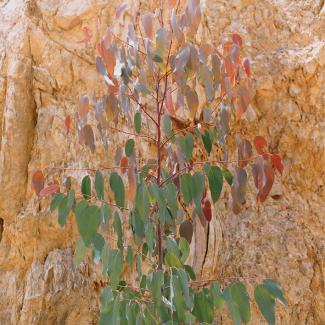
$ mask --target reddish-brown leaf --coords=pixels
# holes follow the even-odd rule
[[[120,163],[121,171],[123,174],[127,171],[129,162],[128,158],[125,156],[124,156],[120,159]]]
[[[233,63],[237,65],[240,64],[240,50],[238,45],[234,44],[234,46],[233,44],[230,50],[230,56],[232,60]]]
[[[233,42],[239,46],[240,47],[242,46],[243,42],[242,37],[238,34],[234,33],[233,35],[232,33],[232,38]]]
[[[136,193],[137,178],[136,175],[134,168],[129,168],[128,171],[128,185],[129,183],[128,192],[128,197],[130,201],[133,201],[135,197]]]
[[[181,223],[179,230],[180,237],[181,237],[185,238],[188,242],[190,244],[192,240],[193,234],[193,225],[191,221],[187,220],[186,220]]]
[[[227,55],[224,61],[225,62],[225,66],[226,72],[228,76],[231,79],[229,80],[233,80],[234,74],[234,66],[230,55]]]
[[[252,146],[250,142],[247,140],[245,139],[241,141],[238,147],[238,162],[240,167],[242,168],[246,166],[249,162],[252,157],[253,153],[252,150]]]
[[[39,195],[41,191],[44,187],[45,180],[42,171],[39,170],[35,172],[32,177],[32,188],[35,192],[38,196]]]
[[[245,112],[246,112],[247,108],[250,103],[250,95],[248,90],[246,86],[242,84],[242,85],[239,86],[237,90],[237,106],[236,115],[238,121]]]
[[[272,154],[271,159],[271,160],[273,167],[277,169],[282,176],[284,168],[281,157],[277,154]]]
[[[264,137],[260,136],[256,136],[254,139],[254,145],[256,150],[259,154],[263,154],[264,153],[264,149],[267,145],[267,143]]]
[[[173,102],[172,96],[170,90],[167,90],[166,99],[166,107],[169,113],[169,114],[174,115],[175,115],[175,108]]]
[[[67,115],[65,119],[65,125],[67,132],[68,133],[69,133],[71,125],[71,119],[70,115]]]
[[[42,189],[39,194],[41,196],[46,196],[51,195],[56,193],[60,190],[60,186],[57,184],[51,184],[49,185],[45,188]]]
[[[116,63],[115,51],[113,47],[109,47],[109,48],[105,50],[103,54],[103,58],[105,63],[108,74],[111,78],[114,74],[114,71]]]
[[[89,100],[88,96],[83,96],[80,101],[79,108],[79,115],[81,119],[83,119],[85,115],[89,112],[90,109]]]
[[[269,161],[264,160],[261,157],[253,167],[252,171],[255,185],[258,190],[257,199],[256,197],[257,201],[261,203],[265,201],[273,185],[275,176],[274,171]]]
[[[188,85],[185,90],[185,96],[187,105],[190,111],[190,114],[193,119],[194,119],[195,116],[199,106],[199,99],[197,94],[195,90],[190,88]]]
[[[91,151],[94,152],[95,148],[95,142],[94,135],[92,127],[88,124],[87,125],[86,124],[82,130],[84,143],[84,144],[90,147]]]
[[[148,38],[152,39],[153,35],[153,17],[152,13],[145,13],[142,17],[142,25],[145,33]]]
[[[201,204],[202,206],[202,211],[204,216],[208,222],[210,222],[212,218],[212,208],[210,200],[206,197],[205,197]]]
[[[251,73],[250,62],[248,58],[244,58],[243,61],[243,65],[245,72],[246,76],[249,78],[251,77]]]

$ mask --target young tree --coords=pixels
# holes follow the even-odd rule
[[[80,192],[72,189],[70,179],[64,185],[52,184],[45,186],[43,171],[34,172],[32,181],[35,192],[41,196],[52,195],[51,212],[58,210],[58,222],[63,227],[71,211],[75,215],[80,235],[76,249],[76,261],[82,261],[86,252],[90,250],[94,260],[102,263],[103,273],[108,278],[108,286],[103,290],[100,300],[101,305],[100,324],[179,324],[212,323],[217,320],[225,303],[235,324],[248,323],[251,317],[249,296],[243,283],[235,282],[221,288],[218,282],[203,278],[198,280],[191,266],[186,264],[194,231],[193,220],[198,217],[202,224],[210,223],[213,209],[220,197],[223,186],[230,186],[233,212],[239,213],[244,202],[248,179],[247,169],[251,169],[257,191],[257,204],[266,200],[274,181],[275,170],[282,174],[283,168],[280,155],[267,153],[267,140],[257,135],[252,144],[247,138],[235,135],[239,156],[233,161],[228,160],[228,140],[239,120],[246,118],[250,108],[250,60],[242,57],[243,40],[239,34],[224,35],[220,45],[200,42],[196,34],[201,21],[200,0],[189,0],[184,12],[179,12],[178,1],[169,0],[167,8],[169,20],[164,22],[163,7],[153,13],[145,13],[128,26],[128,37],[124,40],[109,29],[97,45],[98,55],[96,59],[97,70],[107,84],[107,93],[100,98],[94,97],[91,102],[87,96],[82,97],[74,119],[79,142],[95,151],[95,132],[107,150],[109,132],[119,132],[127,137],[123,151],[116,143],[115,165],[96,170],[87,169],[90,173],[82,179]],[[254,294],[257,305],[269,324],[275,324],[275,301],[286,302],[279,286],[273,280],[265,280],[255,288]],[[155,158],[145,159],[143,164],[138,158],[139,143],[149,142],[155,149]],[[71,124],[71,116],[66,116],[65,125],[69,133]],[[94,116],[97,123],[97,131],[92,128],[90,116]],[[121,123],[129,123],[133,131],[120,128]],[[108,230],[114,229],[115,237],[108,237]],[[130,270],[131,276],[125,276],[125,270]],[[118,16],[125,6],[118,7]],[[185,213],[189,209],[193,214]]]

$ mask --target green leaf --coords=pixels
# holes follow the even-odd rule
[[[151,285],[151,291],[153,298],[154,302],[157,308],[161,304],[162,294],[163,279],[164,279],[162,270],[159,270],[153,273],[153,275]]]
[[[96,233],[101,221],[100,209],[94,205],[89,206],[87,201],[82,200],[76,206],[75,211],[78,227],[79,232],[86,246],[90,244],[92,238]]]
[[[212,148],[212,141],[210,135],[210,133],[206,130],[205,129],[205,133],[206,134],[202,135],[202,141],[204,145],[206,152],[207,150],[208,156],[211,152]]]
[[[184,153],[186,162],[189,162],[192,156],[192,154],[194,146],[194,139],[192,135],[193,134],[188,134],[184,136],[181,136],[177,138],[180,145],[183,153]]]
[[[192,195],[191,191],[192,183],[192,177],[189,173],[185,173],[181,176],[180,185],[180,189],[183,196],[184,202],[186,205],[190,204],[193,198]]]
[[[141,93],[145,95],[150,94],[150,90],[145,86],[142,84],[138,82],[139,83],[136,83],[134,88],[136,89],[138,93]]]
[[[83,238],[79,238],[76,244],[76,247],[74,256],[74,260],[78,265],[83,261],[87,248],[84,243],[82,239]]]
[[[146,187],[144,183],[139,183],[137,186],[135,201],[135,211],[139,217],[143,220],[147,220],[147,219],[149,215],[149,201],[148,192]]]
[[[208,177],[210,190],[213,203],[216,203],[218,200],[220,196],[222,190],[223,182],[223,175],[221,169],[217,166],[212,166],[209,168]]]
[[[178,322],[183,322],[185,318],[185,313],[186,305],[183,293],[181,281],[178,275],[174,274],[176,275],[171,275],[171,283],[172,289],[174,293],[173,298],[173,302],[175,306]]]
[[[94,247],[100,254],[103,249],[105,244],[105,240],[101,234],[97,233],[92,237],[92,240],[91,240]]]
[[[97,169],[95,176],[95,187],[96,193],[98,198],[102,200],[104,199],[104,179],[102,173],[98,170]]]
[[[134,126],[136,133],[140,133],[142,125],[142,119],[141,114],[140,112],[136,112],[134,115]]]
[[[134,150],[135,142],[133,139],[128,139],[125,145],[125,153],[127,157],[130,157],[132,154]]]
[[[227,169],[223,169],[223,171],[222,172],[225,179],[230,186],[232,186],[233,180],[233,176],[229,170]]]
[[[220,287],[219,283],[215,282],[213,282],[210,289],[212,298],[213,298],[213,302],[216,307],[221,311],[222,308],[224,303],[224,298],[220,289]]]
[[[184,295],[187,308],[192,308],[193,301],[192,300],[190,295],[188,279],[187,273],[182,269],[177,269],[177,272],[178,276],[182,289]]]
[[[125,191],[123,182],[121,177],[115,172],[113,172],[110,176],[110,181],[109,179],[110,186],[113,192],[114,192],[114,196],[116,204],[120,207],[124,207],[125,199]]]
[[[181,263],[178,257],[173,253],[172,252],[168,252],[165,256],[164,260],[165,264],[166,265],[172,267],[181,267]]]
[[[245,286],[241,283],[235,283],[228,285],[226,289],[224,290],[223,295],[230,313],[235,325],[240,325],[243,321],[246,325],[249,321],[251,316],[250,309],[249,298]]]
[[[195,281],[196,280],[196,276],[194,271],[191,266],[187,265],[184,265],[184,268],[187,273],[190,277],[192,281]]]
[[[168,205],[172,214],[173,218],[175,218],[177,217],[178,209],[177,192],[178,192],[176,185],[170,182],[165,187],[165,195],[167,202]]]
[[[168,139],[169,138],[172,138],[174,133],[173,132],[172,127],[171,120],[168,114],[164,114],[162,118],[162,120],[163,130]]]
[[[123,257],[120,251],[121,250],[114,250],[110,253],[109,262],[109,271],[108,269],[110,279],[110,283],[112,288],[115,289],[120,280],[120,276],[122,271],[123,265]]]
[[[60,203],[59,208],[58,218],[58,222],[62,228],[65,225],[67,218],[69,215],[71,208],[68,203],[68,196],[67,196],[63,198]]]
[[[62,200],[65,196],[63,193],[59,193],[55,195],[52,200],[50,206],[50,212],[52,213],[54,212],[56,208],[58,208]]]
[[[91,197],[91,180],[89,176],[88,175],[84,177],[81,184],[81,191],[85,199],[89,200]]]
[[[281,289],[277,283],[270,279],[267,279],[263,281],[264,286],[267,288],[269,292],[274,298],[279,300],[283,305],[286,305],[287,303],[285,298]]]
[[[212,301],[205,295],[206,291],[202,290],[194,295],[194,307],[192,312],[194,316],[196,316],[199,321],[202,322],[211,323],[214,319],[214,310]]]
[[[181,237],[179,240],[179,248],[182,254],[180,259],[182,263],[185,263],[189,255],[190,251],[190,247],[188,242],[185,238]]]
[[[264,317],[267,321],[269,325],[274,325],[275,323],[275,300],[266,287],[262,284],[260,285],[259,285],[255,288],[254,293],[255,300],[260,310]]]
[[[133,251],[131,246],[128,246],[127,249],[126,260],[129,266],[132,267],[133,265],[133,260],[134,256],[133,255]]]
[[[123,242],[122,238],[123,236],[122,225],[120,217],[117,211],[116,211],[114,215],[114,229],[118,237],[118,246],[121,250],[123,247]]]
[[[195,205],[195,208],[198,214],[199,213],[201,212],[201,202],[204,189],[204,177],[201,173],[197,172],[195,172],[192,177],[192,184],[190,189],[192,193],[192,197],[194,201]]]

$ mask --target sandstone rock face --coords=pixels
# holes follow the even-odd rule
[[[66,134],[64,119],[67,113],[73,115],[80,94],[100,94],[102,86],[94,67],[96,32],[88,45],[79,41],[85,38],[81,28],[88,26],[95,32],[98,18],[103,27],[109,24],[116,26],[114,9],[118,1],[91,0],[0,0],[0,219],[0,324],[96,324],[98,315],[97,297],[102,285],[95,265],[84,263],[78,268],[73,263],[73,249],[77,234],[74,222],[70,220],[64,229],[59,228],[55,217],[49,214],[47,201],[40,202],[30,190],[30,179],[33,171],[51,166],[94,167],[110,164],[112,154],[107,154],[99,146],[93,155],[87,149],[77,145],[75,136]],[[250,289],[264,277],[276,279],[283,287],[289,303],[288,308],[278,307],[277,324],[325,324],[325,43],[325,7],[323,1],[255,0],[204,0],[203,5],[205,27],[202,36],[218,41],[222,33],[238,32],[244,36],[247,55],[252,58],[255,94],[253,106],[257,116],[248,129],[243,124],[243,130],[250,136],[259,134],[270,140],[270,148],[284,156],[285,175],[274,191],[282,196],[280,200],[269,199],[262,207],[257,208],[252,197],[248,199],[246,208],[239,216],[229,213],[227,193],[217,208],[209,230],[197,227],[193,247],[193,262],[197,271],[206,277],[216,277],[223,283],[235,278],[244,281]],[[263,324],[260,315],[255,311],[253,324]],[[119,135],[112,133],[109,139],[109,145],[119,140]],[[154,0],[142,6],[141,1],[135,9],[145,6],[155,7]],[[85,172],[69,172],[78,180]],[[62,172],[51,173],[51,178],[62,176]]]

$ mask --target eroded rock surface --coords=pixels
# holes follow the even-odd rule
[[[0,216],[3,220],[0,248],[0,324],[95,324],[97,320],[97,295],[101,287],[96,266],[83,264],[79,267],[73,266],[72,251],[77,235],[74,223],[71,219],[63,230],[58,226],[56,218],[48,214],[48,202],[39,202],[30,190],[30,178],[33,171],[51,166],[96,167],[110,164],[112,155],[107,153],[99,146],[93,155],[87,149],[77,145],[75,136],[66,134],[64,119],[67,113],[73,115],[80,94],[100,93],[102,86],[94,67],[96,32],[87,46],[80,41],[85,37],[81,29],[87,25],[95,32],[98,17],[102,26],[114,23],[114,7],[118,1],[84,0],[0,0],[0,186]],[[247,200],[247,208],[239,215],[230,214],[227,194],[214,213],[216,217],[210,225],[209,231],[198,226],[194,242],[195,268],[206,277],[215,277],[224,282],[237,278],[246,282],[250,288],[265,277],[274,278],[283,286],[290,306],[278,309],[278,324],[325,324],[325,51],[325,7],[323,1],[310,0],[306,1],[240,0],[233,1],[207,0],[203,2],[205,16],[202,37],[210,37],[217,42],[222,33],[239,32],[244,36],[247,55],[253,59],[253,69],[255,94],[253,105],[257,117],[248,130],[243,123],[243,130],[249,135],[261,134],[271,141],[271,150],[278,151],[284,156],[285,176],[275,189],[282,196],[281,200],[268,199],[265,205],[257,209],[253,196]],[[255,311],[253,324],[264,323]],[[109,145],[119,140],[119,135],[112,133]],[[83,172],[73,172],[73,176],[80,180]],[[146,6],[154,7],[155,3],[150,1]],[[53,177],[60,177],[60,171]]]

